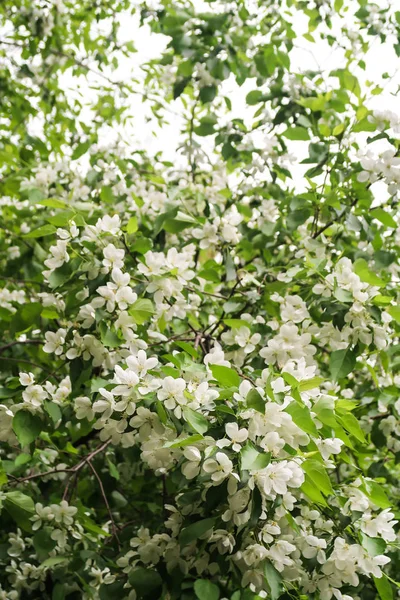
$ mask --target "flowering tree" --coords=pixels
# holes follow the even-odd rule
[[[385,47],[389,57],[400,55],[400,12],[366,0],[245,0],[217,1],[163,0],[158,4],[116,0],[3,0],[0,7],[1,154],[0,309],[0,520],[0,599],[256,600],[260,599],[393,600],[400,566],[396,528],[400,450],[399,263],[400,117],[389,111],[373,110],[372,100],[396,81],[388,63],[372,83],[365,76],[370,48]],[[118,139],[110,144],[107,132],[129,128],[132,97],[140,95],[153,123],[167,129],[171,111],[179,112],[180,145],[172,162]],[[143,64],[135,78],[118,77],[118,64],[133,59],[134,43],[121,40],[120,25],[131,18],[168,40],[164,52]],[[335,69],[292,67],[301,43],[308,48],[332,48]],[[237,113],[227,85],[247,90],[245,111]]]

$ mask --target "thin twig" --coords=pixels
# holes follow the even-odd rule
[[[67,468],[60,469],[56,468],[50,470],[43,473],[38,473],[29,475],[23,478],[14,478],[14,483],[24,483],[24,482],[58,473],[74,473],[78,472],[81,468],[91,460],[99,453],[103,451],[107,446],[111,444],[111,439],[103,443],[90,453],[82,458],[75,466]]]
[[[121,549],[121,544],[118,535],[118,529],[115,523],[110,506],[109,505],[102,481],[96,470],[93,466],[90,460],[87,460],[87,463],[91,469],[95,476],[98,482],[104,502],[106,506],[111,522],[112,532],[113,530],[113,536],[117,539],[118,548]]]
[[[12,342],[11,342],[1,347],[0,348],[0,353],[9,348],[19,344],[23,345],[28,344],[43,344],[45,340],[17,340]]]

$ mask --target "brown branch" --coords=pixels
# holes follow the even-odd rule
[[[115,523],[109,503],[107,497],[105,493],[104,487],[100,477],[89,459],[86,461],[96,478],[98,482],[104,502],[106,506],[109,517],[111,521],[111,525],[113,533],[113,537],[117,539],[118,548],[121,549],[121,544],[118,535],[118,529]]]
[[[82,458],[75,466],[67,468],[59,469],[58,468],[52,469],[43,473],[32,474],[22,478],[13,477],[13,482],[16,483],[24,483],[24,482],[58,473],[77,473],[81,469],[88,463],[99,453],[103,451],[107,446],[111,444],[111,439],[110,439],[103,443],[90,453]]]
[[[18,363],[22,363],[30,365],[30,366],[42,369],[44,372],[48,373],[48,377],[53,376],[57,379],[54,374],[55,373],[48,370],[44,367],[34,362],[27,360],[14,357],[4,357],[0,356],[0,360],[7,361],[12,361]]]
[[[0,353],[1,353],[5,350],[16,345],[23,344],[21,345],[30,344],[43,344],[45,340],[28,340],[20,341],[16,340],[16,341],[11,342],[1,347],[0,348]]]
[[[359,199],[360,198],[355,198],[348,208],[347,206],[341,213],[340,213],[336,219],[330,221],[326,224],[323,226],[312,235],[312,238],[315,239],[336,222],[342,220],[343,216],[344,216],[358,203]]]

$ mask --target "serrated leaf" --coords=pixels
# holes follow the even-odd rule
[[[347,349],[338,350],[331,353],[330,357],[330,361],[329,365],[332,378],[336,381],[345,377],[351,372],[353,371],[356,364],[356,360],[357,356],[354,352],[347,348]]]
[[[318,490],[319,490],[326,496],[330,495],[334,493],[330,479],[322,463],[321,463],[314,459],[306,459],[301,465],[303,470],[309,477]]]
[[[292,402],[286,407],[285,412],[289,414],[292,418],[293,422],[301,429],[308,434],[318,438],[318,432],[310,414],[310,410],[306,406],[294,401]]]

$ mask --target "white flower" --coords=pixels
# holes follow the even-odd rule
[[[22,394],[23,401],[28,404],[29,404],[34,408],[38,408],[42,406],[44,400],[48,398],[48,394],[46,390],[40,385],[31,385],[26,387]]]
[[[247,326],[243,326],[238,329],[234,337],[236,345],[237,344],[242,348],[246,354],[250,353],[254,351],[257,344],[260,342],[261,336],[260,334],[256,333],[252,335],[250,330]]]
[[[30,372],[31,373],[25,373],[21,372],[19,375],[19,380],[22,386],[28,386],[34,384],[35,379],[34,375]]]
[[[337,438],[328,438],[324,439],[320,439],[314,440],[324,460],[328,460],[332,454],[338,454],[341,452],[341,448],[344,443],[343,441]]]
[[[55,246],[51,246],[50,249],[51,257],[44,261],[44,264],[51,270],[61,267],[65,262],[69,262],[69,256],[66,249],[68,242],[64,240],[58,240]]]
[[[235,452],[239,452],[241,449],[241,444],[246,441],[248,437],[248,433],[247,429],[243,428],[239,430],[238,424],[236,422],[232,422],[225,425],[225,430],[230,440],[225,439],[219,440],[216,443],[219,448],[228,446],[232,444],[232,448]]]
[[[94,412],[92,406],[91,400],[87,396],[83,396],[75,398],[74,403],[74,408],[77,419],[83,419],[85,418],[90,421],[94,419]]]
[[[216,452],[215,458],[211,458],[206,460],[203,465],[203,469],[206,473],[211,474],[212,481],[218,484],[231,474],[233,470],[233,465],[232,461],[228,458],[226,454],[222,452]]]
[[[198,448],[194,446],[188,446],[184,448],[183,453],[188,462],[184,463],[181,470],[184,476],[188,479],[192,479],[198,475],[200,471],[201,454]]]
[[[303,555],[309,559],[317,557],[317,561],[321,564],[324,564],[326,560],[325,552],[326,546],[327,548],[326,540],[322,538],[319,538],[313,535],[306,535],[305,540],[306,544],[303,549]]]
[[[45,337],[46,341],[45,345],[43,347],[43,351],[47,353],[53,353],[58,356],[58,355],[62,354],[66,336],[67,333],[65,329],[60,328],[56,333],[49,331],[45,333]]]
[[[124,261],[125,251],[122,249],[118,249],[112,244],[108,244],[103,251],[104,258],[102,262],[105,267],[107,271],[116,267],[120,269],[124,266]]]
[[[199,384],[194,393],[195,401],[205,410],[210,411],[215,408],[215,400],[219,397],[219,393],[217,390],[209,388],[209,383],[206,381]]]
[[[180,378],[176,378],[176,379],[171,376],[168,376],[163,379],[161,389],[159,389],[157,393],[158,399],[164,401],[166,408],[173,410],[178,404],[183,405],[187,403],[184,393],[186,387],[186,383],[184,379]]]
[[[280,572],[282,572],[285,566],[289,566],[293,564],[293,561],[288,555],[296,551],[296,546],[284,540],[278,540],[268,551],[267,555],[272,561],[276,569]]]
[[[115,409],[115,402],[113,394],[104,388],[100,388],[99,391],[102,397],[95,401],[93,405],[93,411],[96,412],[102,413],[102,419],[104,420],[109,419]]]
[[[309,315],[306,304],[299,295],[292,296],[287,296],[285,297],[281,307],[281,316],[283,321],[290,321],[294,323],[299,323],[303,321],[309,317]]]
[[[129,356],[126,360],[128,367],[134,371],[140,377],[144,377],[148,370],[152,370],[158,365],[158,361],[157,357],[151,357],[147,358],[146,352],[143,350],[139,350],[136,356]]]
[[[114,388],[113,393],[116,395],[127,396],[131,395],[134,389],[139,382],[139,378],[135,371],[129,368],[125,370],[118,365],[116,365],[115,370],[115,382],[119,384]]]
[[[52,504],[51,507],[55,522],[64,525],[68,527],[73,525],[74,520],[73,516],[77,513],[78,509],[74,506],[70,506],[66,500],[61,500],[60,504]]]
[[[371,537],[381,537],[388,542],[394,542],[396,539],[396,534],[394,530],[397,520],[394,520],[394,514],[389,509],[385,509],[375,518],[373,518],[370,512],[364,513],[361,519],[361,528],[364,533]]]
[[[32,516],[30,520],[33,522],[32,529],[35,531],[41,527],[43,522],[48,522],[54,520],[54,513],[52,509],[53,505],[45,507],[40,503],[37,503],[35,506],[36,514]]]
[[[113,235],[117,235],[120,231],[120,217],[117,215],[109,216],[111,215],[106,215],[100,219],[96,223],[96,229],[102,232],[109,233]]]

